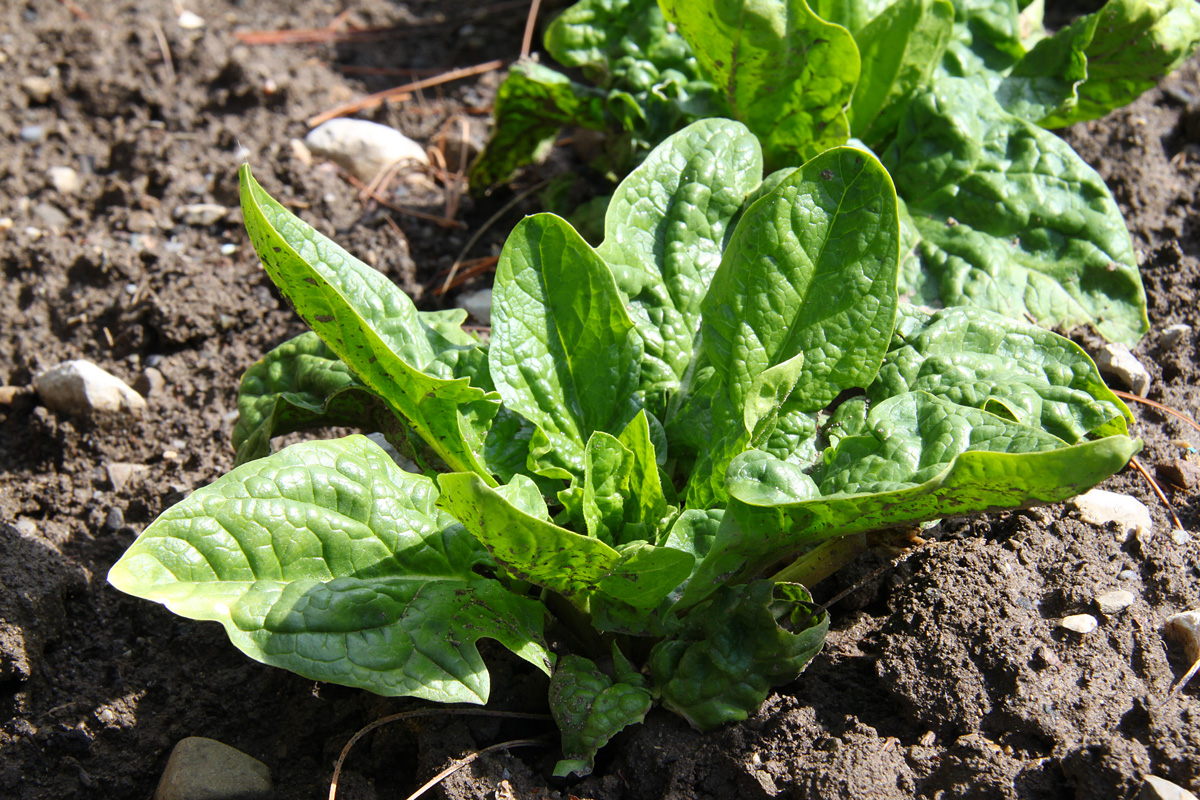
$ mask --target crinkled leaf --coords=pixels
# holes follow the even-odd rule
[[[702,68],[716,87],[731,116],[743,122],[760,137],[767,162],[772,169],[802,163],[828,148],[844,143],[850,132],[844,108],[849,104],[859,73],[860,62],[854,40],[846,29],[823,21],[801,0],[716,0],[712,3],[659,0],[664,13],[692,47]]]
[[[543,586],[566,596],[583,598],[592,593],[609,596],[639,608],[653,608],[690,573],[694,561],[691,554],[648,546],[628,548],[619,551],[597,539],[575,533],[524,511],[499,492],[487,486],[472,473],[456,473],[437,476],[443,493],[438,502],[464,525],[490,551],[496,562],[514,577]]]
[[[437,491],[431,479],[401,471],[383,451],[361,435],[338,440],[304,443],[242,466],[168,510],[147,528],[109,573],[109,582],[122,591],[161,603],[184,617],[222,622],[233,644],[256,660],[288,669],[312,679],[361,687],[386,695],[407,695],[447,702],[487,702],[490,681],[474,643],[490,637],[548,673],[551,657],[540,640],[544,610],[536,601],[510,594],[498,582],[477,576],[472,568],[489,561],[486,553],[456,521],[434,507]]]
[[[952,76],[987,75],[998,79],[999,74],[1007,70],[1026,53],[1022,41],[1018,0],[952,0],[955,10],[954,36],[948,47],[943,65],[945,72]]]
[[[1088,60],[1085,51],[1093,36],[1098,19],[1098,15],[1088,15],[1077,20],[1051,37],[1043,39],[1034,46],[995,87],[995,95],[1001,106],[1018,117],[1035,122],[1054,114],[1066,113],[1078,104],[1077,89],[1088,77]]]
[[[1134,344],[1148,328],[1145,297],[1129,236],[1119,210],[1102,179],[1061,139],[1004,111],[976,82],[943,78],[911,103],[895,140],[883,156],[923,240],[919,245],[928,280],[944,305],[974,305],[1018,318],[1027,313],[1045,327],[1090,324],[1110,340]]]
[[[901,0],[889,6],[859,29],[851,29],[861,57],[862,70],[848,113],[852,134],[872,144],[890,137],[911,96],[930,78],[941,61],[953,29],[954,9],[949,0]]]
[[[565,220],[550,214],[537,214],[519,223],[505,244],[496,272],[493,306],[493,329],[489,353],[491,375],[506,406],[538,426],[531,443],[536,472],[557,477],[582,476],[584,468],[583,451],[588,438],[597,430],[619,434],[639,410],[638,395],[642,342],[630,319],[608,266]]]
[[[619,438],[600,432],[593,434],[585,450],[585,473],[582,491],[582,511],[589,536],[600,539],[608,544],[625,544],[640,540],[654,542],[660,527],[666,523],[670,510],[659,479],[658,468],[645,414],[641,412],[629,425]]]
[[[566,655],[558,661],[551,679],[549,694],[551,712],[562,734],[562,750],[565,758],[556,765],[554,774],[561,777],[573,774],[582,777],[591,773],[595,754],[617,733],[629,725],[641,723],[652,704],[652,697],[637,674],[627,670],[616,682],[588,659],[574,655]],[[621,677],[634,679],[634,683],[624,682]]]
[[[661,694],[663,705],[684,717],[696,728],[707,730],[724,723],[742,721],[762,704],[772,687],[794,680],[821,648],[828,629],[828,615],[817,610],[804,588],[796,584],[756,581],[749,584],[721,587],[707,600],[693,608],[683,622],[682,632],[654,646],[648,662],[654,685]]]
[[[992,411],[1024,425],[1032,425],[1071,444],[1089,437],[1126,433],[1129,413],[1123,402],[1106,387],[1090,357],[1073,341],[1022,322],[967,308],[945,309],[931,315],[910,306],[903,306],[891,347],[874,383],[868,389],[867,397],[876,403],[912,390],[928,392],[959,404]]]
[[[1112,110],[1127,105],[1177,67],[1200,46],[1200,8],[1194,0],[1109,0],[1101,10],[1090,16],[1096,22],[1092,26],[1086,17],[1072,25],[1091,27],[1094,33],[1086,45],[1086,81],[1077,87],[1077,102],[1066,104],[1039,121],[1045,127],[1059,127],[1080,121],[1100,118]]]
[[[411,300],[384,276],[344,251],[270,198],[244,165],[239,172],[243,213],[250,238],[267,273],[304,320],[363,383],[383,399],[397,416],[403,417],[434,453],[453,469],[474,471],[492,481],[472,448],[463,418],[465,408],[477,421],[490,419],[499,408],[498,398],[470,385],[468,379],[444,379],[423,371],[437,356]]]
[[[812,499],[807,493],[784,503],[791,481],[780,481],[768,487],[744,491],[756,468],[764,481],[781,472],[768,471],[769,459],[750,451],[736,459],[729,469],[740,477],[728,487],[737,499],[730,503],[716,541],[690,581],[682,602],[691,605],[724,583],[755,574],[787,552],[796,552],[831,538],[953,516],[1055,503],[1085,491],[1124,467],[1142,442],[1120,435],[1055,449],[1013,453],[976,450],[961,453],[925,482],[914,485],[908,481],[922,469],[922,454],[909,436],[909,448],[894,448],[877,438],[874,445],[858,436],[844,438],[835,452],[863,454],[894,477],[896,488],[878,493],[825,495]],[[854,478],[875,483],[876,476],[862,474],[846,458],[827,470],[821,487],[854,486]],[[988,416],[989,427],[1001,435],[1009,425],[1006,419]],[[1021,447],[1040,442],[1036,433],[1008,439]],[[1004,435],[980,441],[984,446],[1004,444]],[[951,446],[974,443],[966,430]],[[885,454],[908,460],[904,465],[881,458]],[[947,436],[954,436],[953,424],[946,424]],[[883,430],[892,434],[897,430],[888,424]],[[938,439],[930,439],[935,450],[940,449]]]
[[[606,123],[603,91],[574,82],[562,74],[533,62],[523,61],[513,65],[497,93],[494,108],[495,123],[489,142],[471,167],[470,184],[480,190],[507,181],[517,168],[536,161],[545,156],[561,128],[567,124],[602,130]]]
[[[801,412],[820,409],[845,388],[867,385],[879,368],[895,318],[899,238],[896,196],[889,177],[877,160],[864,150],[837,147],[808,162],[743,214],[703,303],[703,338],[706,356],[719,382],[712,409],[715,438],[694,469],[688,488],[688,506],[703,507],[724,496],[719,484],[732,457],[770,434],[785,399]]]
[[[400,435],[398,421],[380,397],[362,384],[315,333],[308,332],[279,345],[248,369],[242,379],[238,399],[239,417],[234,427],[232,441],[238,465],[270,454],[272,437],[310,428],[334,426],[369,426],[373,429]]]
[[[604,241],[596,251],[609,264],[623,293],[628,297],[629,312],[645,343],[642,386],[648,394],[676,391],[692,359],[694,341],[699,330],[700,304],[719,264],[729,223],[762,177],[762,155],[757,139],[739,122],[715,119],[697,122],[665,140],[619,185],[607,209]]]

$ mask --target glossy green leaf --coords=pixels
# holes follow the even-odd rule
[[[713,546],[692,577],[682,602],[689,605],[703,598],[717,586],[754,574],[789,552],[795,553],[831,538],[954,516],[1059,502],[1087,490],[1124,467],[1141,446],[1141,442],[1121,435],[1055,449],[1015,453],[974,451],[962,452],[936,475],[917,485],[897,479],[897,488],[876,493],[842,494],[812,498],[805,494],[783,503],[790,483],[784,480],[748,493],[740,488],[753,479],[752,470],[758,469],[764,482],[771,478],[768,459],[748,451],[730,466],[741,478],[728,487],[742,496],[731,502]],[[859,437],[847,437],[838,448],[876,456],[874,464],[886,466],[895,477],[914,477],[922,466],[919,457],[906,474],[896,476],[899,468],[878,458],[888,445],[879,441],[873,450]],[[825,485],[852,484],[853,466],[838,461],[842,471],[827,470]],[[988,420],[992,429],[1004,430],[1006,421],[998,417]],[[918,450],[897,448],[895,455],[906,457]],[[983,440],[985,444],[1002,444],[999,438]],[[1013,439],[1025,445],[1030,439]]]
[[[466,472],[437,476],[443,493],[438,502],[466,527],[489,550],[496,562],[513,577],[543,586],[582,603],[592,593],[609,596],[639,608],[652,608],[690,574],[693,562],[691,554],[647,546],[616,550],[598,539],[578,534],[524,511],[499,492],[486,486],[477,476]]]
[[[984,74],[998,74],[1006,71],[1026,53],[1022,41],[1018,0],[952,0],[955,10],[954,36],[948,47],[943,68],[949,75],[961,77]]]
[[[1058,127],[1080,121],[1100,118],[1112,110],[1127,105],[1181,64],[1200,46],[1200,7],[1192,0],[1109,0],[1100,11],[1091,16],[1095,19],[1094,32],[1086,46],[1087,81],[1078,86],[1078,100],[1040,120],[1045,127]],[[1089,24],[1081,20],[1072,27]]]
[[[805,0],[715,0],[711,3],[659,0],[666,18],[677,26],[681,35],[690,43],[703,70],[717,88],[732,117],[745,123],[761,140],[768,165],[774,168],[794,166],[846,141],[850,132],[844,108],[848,105],[859,77],[859,57],[853,38],[846,29],[826,22],[812,12]]]
[[[703,303],[703,339],[706,353],[720,383],[711,408],[715,437],[694,468],[688,487],[688,506],[705,507],[725,496],[720,486],[727,465],[736,454],[769,436],[785,399],[801,412],[823,408],[843,389],[868,384],[878,369],[895,319],[899,237],[896,197],[888,174],[871,154],[855,148],[836,148],[807,163],[743,214]]]
[[[243,212],[248,232],[265,270],[304,320],[363,383],[383,399],[451,469],[474,471],[492,481],[470,445],[463,419],[465,406],[476,420],[488,420],[499,410],[498,398],[470,385],[468,379],[443,379],[422,370],[437,357],[412,301],[383,275],[353,257],[270,198],[244,166],[239,171]]]
[[[616,681],[597,667],[591,660],[575,655],[566,655],[558,661],[551,679],[549,694],[551,711],[562,734],[562,750],[565,758],[556,765],[554,774],[561,777],[573,774],[582,777],[591,773],[595,754],[617,733],[628,726],[642,722],[652,703],[651,693],[644,687],[645,679],[627,667]],[[617,658],[624,659],[620,652],[614,648]]]
[[[585,473],[582,490],[582,511],[589,535],[611,545],[643,541],[656,541],[658,529],[666,523],[670,511],[660,482],[654,447],[649,438],[649,430],[644,412],[634,418],[619,439],[603,432],[594,433],[588,443],[585,452]]]
[[[868,389],[867,396],[876,403],[909,391],[924,391],[962,405],[991,411],[1019,423],[1034,426],[1069,443],[1127,432],[1126,419],[1132,419],[1124,403],[1105,385],[1090,357],[1074,342],[1037,327],[989,313],[962,307],[943,310],[931,315],[910,306],[902,306],[892,345],[876,380]]]
[[[700,327],[700,304],[718,266],[731,220],[762,177],[762,155],[757,139],[739,122],[715,119],[697,122],[665,140],[619,185],[607,209],[604,241],[596,251],[609,264],[627,301],[630,314],[645,342],[642,385],[647,394],[676,391],[692,359],[694,342]]]
[[[560,73],[531,61],[524,61],[513,65],[497,92],[494,108],[495,122],[491,138],[470,169],[470,185],[479,190],[507,181],[517,168],[537,161],[545,156],[561,128],[568,125],[599,129],[605,128],[604,92],[572,81]]]
[[[1018,117],[1035,122],[1054,115],[1067,113],[1078,104],[1077,88],[1088,79],[1088,61],[1085,50],[1094,36],[1098,15],[1086,15],[1059,31],[1054,36],[1043,39],[1019,61],[995,88],[994,93],[1001,106]]]
[[[899,0],[884,9],[861,28],[851,29],[861,57],[862,69],[848,112],[851,134],[870,143],[876,143],[890,137],[908,101],[930,78],[941,61],[953,30],[954,8],[948,0]]]
[[[310,428],[336,426],[368,426],[376,430],[402,435],[398,421],[380,397],[362,384],[315,333],[308,332],[279,345],[248,369],[242,379],[238,399],[239,417],[234,427],[232,441],[238,465],[270,454],[272,437]]]
[[[708,359],[727,388],[735,409],[749,407],[753,390],[763,373],[803,353],[804,358],[793,402],[803,410],[817,410],[830,402],[843,389],[867,384],[879,368],[896,314],[895,284],[899,250],[898,218],[895,192],[887,172],[869,152],[852,148],[836,148],[810,161],[747,211],[734,233],[703,304],[703,336]]]
[[[491,637],[548,674],[551,657],[540,640],[544,610],[537,602],[508,593],[498,582],[477,576],[472,569],[489,561],[486,553],[457,522],[434,507],[437,491],[431,479],[401,471],[382,450],[361,435],[338,440],[304,443],[242,466],[173,507],[149,526],[109,573],[109,582],[124,592],[161,603],[183,617],[222,622],[233,644],[253,658],[319,680],[366,688],[384,695],[406,695],[447,702],[487,702],[490,680],[474,643]]]
[[[1119,210],[1102,179],[1063,141],[1035,125],[1007,113],[974,81],[942,78],[911,103],[894,142],[883,155],[922,239],[920,247],[929,287],[945,305],[973,305],[1017,318],[1029,313],[1042,326],[1069,328],[1089,323],[1110,340],[1134,344],[1148,328],[1144,295],[1130,239]]]
[[[719,588],[709,599],[690,610],[681,633],[654,646],[648,664],[656,690],[661,693],[663,705],[684,717],[694,726],[705,731],[727,722],[740,722],[761,705],[772,687],[794,680],[820,650],[829,626],[828,616],[815,608],[808,594],[801,585],[758,581],[744,585]]]
[[[522,219],[508,239],[498,263],[493,298],[493,329],[489,354],[492,379],[506,406],[537,426],[531,445],[538,472],[560,478],[584,474],[584,445],[595,430],[619,434],[638,411],[642,342],[629,317],[608,266],[565,220],[548,213]]]

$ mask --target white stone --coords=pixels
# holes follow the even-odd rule
[[[1159,340],[1162,347],[1168,349],[1174,348],[1184,336],[1191,334],[1193,330],[1192,326],[1182,323],[1178,323],[1169,326],[1163,330]]]
[[[364,120],[339,118],[326,122],[309,132],[304,141],[313,154],[335,162],[351,172],[362,181],[369,181],[385,169],[398,162],[408,160],[424,164],[429,164],[428,156],[422,146],[393,128]]]
[[[1149,510],[1145,505],[1133,497],[1099,489],[1094,489],[1069,501],[1079,512],[1080,518],[1086,522],[1102,526],[1114,521],[1119,524],[1118,539],[1122,542],[1127,542],[1136,534],[1140,538],[1152,535],[1153,525]]]
[[[1109,343],[1104,346],[1097,355],[1096,362],[1100,370],[1116,377],[1122,381],[1136,394],[1145,398],[1149,392],[1151,378],[1147,370],[1125,345],[1114,343]]]
[[[1153,775],[1147,775],[1141,791],[1136,800],[1197,800],[1196,795],[1189,791],[1171,782]]]
[[[478,291],[459,294],[457,304],[483,325],[491,325],[492,289],[483,289]]]
[[[1125,590],[1114,590],[1098,595],[1095,599],[1098,608],[1101,613],[1107,615],[1113,615],[1129,607],[1134,602],[1135,598],[1134,594]]]
[[[224,219],[228,214],[228,210],[224,205],[209,203],[201,203],[180,206],[175,209],[173,215],[176,220],[187,225],[202,227],[214,224]]]
[[[180,14],[177,21],[178,25],[183,29],[188,30],[198,30],[205,27],[206,22],[203,18],[191,11],[185,9]]]
[[[22,80],[20,85],[22,90],[34,103],[41,104],[47,103],[50,99],[55,88],[55,83],[52,79],[42,76],[29,76]]]
[[[74,169],[64,166],[56,166],[46,169],[47,177],[53,187],[61,194],[68,195],[74,194],[82,185],[78,174]]]
[[[1077,614],[1062,618],[1059,622],[1060,627],[1084,635],[1091,633],[1098,627],[1098,622],[1096,618],[1088,614]]]
[[[146,407],[146,401],[124,382],[89,361],[83,360],[72,360],[58,365],[36,376],[34,380],[34,387],[47,407],[57,411],[72,414],[98,413],[103,414],[130,413],[141,413]]]
[[[154,800],[217,800],[221,798],[236,798],[240,800],[265,800],[274,794],[269,769],[265,764],[238,750],[215,740],[199,737],[190,737],[179,741],[173,749],[154,796]]]
[[[1167,637],[1182,644],[1184,648],[1186,657],[1192,662],[1200,660],[1200,610],[1193,610],[1172,615],[1166,620],[1164,632]]]
[[[1185,546],[1192,541],[1192,536],[1188,531],[1177,528],[1171,531],[1170,537],[1173,543],[1177,546]]]

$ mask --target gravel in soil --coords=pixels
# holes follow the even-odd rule
[[[268,764],[280,799],[324,797],[336,755],[355,730],[386,714],[425,706],[310,681],[248,661],[228,644],[219,626],[184,620],[107,587],[104,573],[140,530],[172,502],[228,470],[237,378],[265,349],[303,330],[256,264],[236,213],[203,228],[179,224],[174,209],[199,202],[236,207],[236,166],[247,159],[267,189],[432,308],[445,301],[427,289],[480,225],[512,195],[459,202],[460,229],[367,206],[336,170],[308,163],[289,141],[306,133],[306,117],[408,77],[371,75],[362,68],[443,69],[511,57],[519,50],[524,3],[463,7],[431,1],[353,3],[353,21],[367,27],[411,26],[381,41],[250,48],[233,37],[237,30],[326,27],[342,7],[312,0],[290,4],[205,3],[203,28],[182,27],[170,3],[46,0],[0,9],[0,53],[7,79],[0,88],[0,293],[0,385],[26,387],[41,369],[84,357],[148,392],[149,412],[137,418],[89,419],[51,413],[29,393],[4,394],[0,423],[0,795],[15,798],[149,797],[176,741],[194,735],[220,740]],[[1200,542],[1170,538],[1171,520],[1137,475],[1126,471],[1105,487],[1137,496],[1151,507],[1156,532],[1126,542],[1058,507],[943,524],[940,538],[836,605],[829,643],[801,679],[780,689],[747,722],[703,735],[658,710],[603,750],[593,776],[572,782],[549,777],[557,753],[530,749],[483,757],[442,784],[446,798],[675,798],[842,797],[1130,798],[1151,772],[1194,790],[1200,785],[1200,703],[1193,687],[1166,701],[1188,664],[1160,633],[1167,615],[1200,605]],[[1069,128],[1063,135],[1106,178],[1124,212],[1141,256],[1153,330],[1135,351],[1154,378],[1150,398],[1197,416],[1197,331],[1200,327],[1200,62],[1193,60],[1156,90],[1106,119]],[[458,756],[496,742],[546,733],[538,723],[439,714],[381,728],[356,747],[340,783],[341,798],[400,798]],[[481,132],[500,75],[490,72],[366,114],[432,146],[458,129]],[[544,710],[545,678],[495,648],[486,648],[498,710]],[[1174,465],[1200,443],[1200,434],[1173,417],[1136,405],[1147,466]],[[448,197],[444,185],[429,180],[408,193],[416,209],[439,217]],[[1165,486],[1186,529],[1200,532],[1195,488]],[[1112,615],[1099,614],[1094,597],[1115,588],[1132,592],[1134,603]],[[527,204],[510,212],[470,255],[490,255]],[[1088,635],[1062,629],[1059,618],[1092,613],[1100,626]],[[829,596],[878,566],[865,563],[821,589]],[[1171,344],[1162,331],[1179,323],[1192,328]]]

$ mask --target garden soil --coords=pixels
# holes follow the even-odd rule
[[[339,798],[402,798],[452,761],[497,742],[552,734],[550,723],[455,715],[445,708],[322,684],[252,662],[229,645],[219,625],[189,621],[115,591],[103,580],[109,567],[157,513],[231,468],[230,436],[240,373],[265,350],[304,330],[257,266],[236,211],[236,167],[247,160],[268,191],[409,291],[425,309],[453,305],[457,292],[487,287],[487,273],[444,296],[435,289],[472,234],[519,192],[544,178],[572,199],[600,185],[568,146],[537,172],[477,200],[462,196],[450,171],[482,140],[500,71],[417,92],[406,102],[365,112],[447,157],[447,172],[403,176],[391,189],[398,204],[459,226],[380,208],[339,172],[294,147],[310,116],[356,97],[448,69],[517,55],[527,2],[206,2],[193,6],[205,26],[180,26],[183,3],[117,0],[33,0],[0,4],[0,293],[0,515],[0,796],[8,798],[149,798],[177,741],[194,735],[220,740],[267,764],[279,799],[324,797],[338,753],[357,729],[388,714],[423,708],[431,713],[381,727],[360,741],[345,763]],[[1181,648],[1162,637],[1167,615],[1200,606],[1200,540],[1174,538],[1166,506],[1129,470],[1104,484],[1148,504],[1155,530],[1124,541],[1064,506],[944,523],[932,541],[894,566],[881,556],[818,588],[824,598],[864,578],[863,586],[833,607],[829,643],[799,680],[779,688],[747,722],[701,734],[662,710],[614,739],[586,780],[553,779],[554,744],[484,755],[434,790],[449,798],[985,798],[1133,798],[1149,774],[1200,790],[1200,680],[1174,697],[1171,690],[1189,666]],[[1194,60],[1129,108],[1062,133],[1106,180],[1125,213],[1142,266],[1153,329],[1135,351],[1153,376],[1150,398],[1198,417],[1197,336],[1200,325],[1200,62]],[[144,391],[149,409],[139,418],[89,418],[50,411],[29,388],[37,372],[76,357],[88,359]],[[1198,534],[1196,429],[1152,408],[1133,405],[1144,465],[1159,476],[1184,528]],[[546,678],[495,647],[484,649],[492,669],[493,709],[545,712]],[[327,28],[344,9],[348,26],[389,29],[374,36],[287,45],[247,45],[234,38],[238,31]],[[535,192],[503,213],[466,256],[492,256],[517,218],[553,199]],[[226,217],[199,228],[176,221],[175,209],[197,202],[229,207]],[[1116,588],[1133,593],[1133,605],[1109,617],[1097,612],[1094,597]],[[1061,616],[1095,614],[1100,628],[1083,636],[1058,627]],[[1192,327],[1171,345],[1162,331],[1181,322]]]

